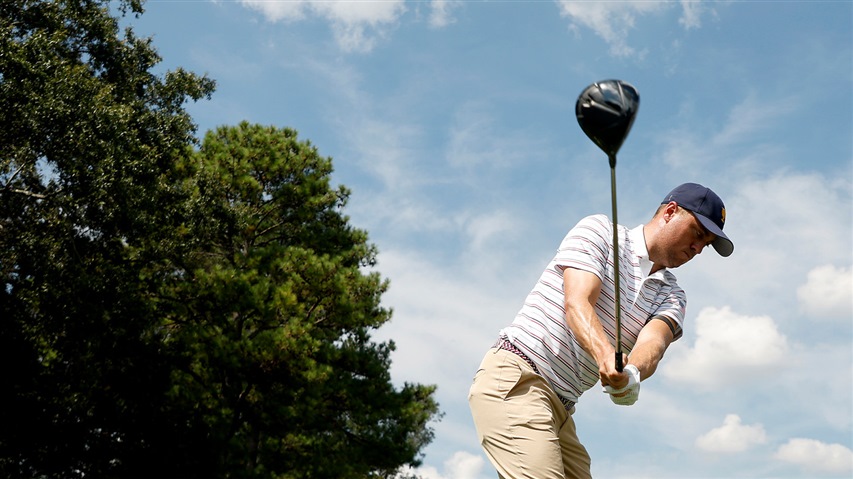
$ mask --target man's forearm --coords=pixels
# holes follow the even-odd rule
[[[565,294],[565,319],[577,342],[600,366],[609,358],[613,356],[615,349],[608,339],[600,320],[595,312],[594,305],[597,301],[600,293],[601,283],[600,279],[592,273],[567,268],[563,271]]]
[[[664,348],[655,347],[651,344],[647,344],[633,350],[629,356],[628,363],[637,367],[640,372],[642,380],[644,380],[650,377],[654,374],[663,355]]]
[[[615,352],[614,347],[607,338],[602,325],[593,308],[586,308],[584,304],[578,305],[566,304],[566,320],[576,340],[581,347],[600,364],[607,359],[612,358]]]
[[[670,343],[672,337],[664,323],[657,321],[653,321],[645,327],[640,334],[636,343],[629,356],[628,363],[636,366],[640,372],[641,376],[643,380],[653,375],[657,369],[658,365]]]

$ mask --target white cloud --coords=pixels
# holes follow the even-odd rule
[[[727,119],[722,123],[723,127],[720,132],[713,137],[712,142],[717,148],[730,146],[736,144],[754,144],[756,140],[756,134],[771,129],[773,125],[780,123],[783,119],[788,118],[797,111],[797,99],[774,96],[771,101],[751,91],[743,100],[732,108]]]
[[[807,281],[797,289],[797,297],[800,303],[800,309],[810,317],[818,320],[840,318],[848,320],[853,316],[853,271],[849,268],[838,268],[832,265],[824,265],[811,270],[808,274]]]
[[[851,180],[843,177],[830,178],[815,174],[800,174],[781,171],[768,178],[744,183],[727,203],[727,222],[736,245],[744,245],[735,251],[738,272],[731,279],[745,295],[777,294],[782,301],[792,302],[786,307],[797,307],[793,302],[801,276],[817,264],[851,264],[851,240]],[[821,205],[821,209],[830,214],[816,214],[813,205]],[[779,242],[782,247],[769,247],[770,242]]]
[[[359,126],[347,128],[344,132],[351,146],[363,160],[361,165],[376,177],[381,179],[383,186],[391,191],[398,192],[410,191],[414,184],[424,179],[422,172],[417,170],[417,156],[413,146],[419,144],[421,132],[418,127],[401,122],[396,123],[383,119],[376,119],[371,113],[359,117],[345,120],[354,122]]]
[[[269,22],[290,22],[303,20],[309,16],[315,16],[326,20],[330,23],[336,40],[341,49],[348,51],[366,52],[372,50],[378,37],[384,36],[386,28],[396,24],[406,9],[405,0],[361,1],[343,0],[297,0],[279,1],[257,0],[241,0],[242,5],[262,13]],[[580,2],[569,0],[557,0],[561,15],[590,29],[610,45],[611,54],[623,57],[637,54],[637,50],[629,45],[627,39],[629,32],[634,28],[637,16],[669,8],[672,3],[665,0],[652,0],[640,2]],[[429,25],[434,28],[442,28],[456,21],[450,12],[462,3],[458,0],[430,0]],[[699,2],[682,0],[681,7],[683,11],[678,23],[687,30],[701,27],[701,16],[707,9]]]
[[[477,456],[463,451],[459,451],[444,462],[444,468],[443,472],[439,472],[435,467],[427,466],[415,469],[407,468],[404,471],[405,474],[414,474],[421,479],[477,479],[483,469],[485,462],[481,456]]]
[[[732,157],[738,157],[737,167],[739,171],[747,170],[754,164],[764,164],[767,157],[778,156],[774,149],[779,147],[771,140],[763,141],[765,132],[771,131],[775,126],[789,119],[796,110],[798,100],[793,98],[775,97],[770,101],[753,92],[749,92],[743,99],[732,107],[725,121],[721,121],[719,131],[709,132],[702,129],[679,127],[678,131],[667,131],[661,134],[661,141],[666,145],[663,155],[663,162],[672,167],[696,169],[698,167],[718,168],[722,162],[727,162]],[[692,105],[682,105],[683,115],[688,116],[695,115]],[[744,146],[750,150],[743,151]]]
[[[853,470],[853,451],[840,444],[827,444],[813,439],[795,438],[790,440],[776,451],[774,458],[781,461],[798,465],[811,473],[849,475]]]
[[[701,27],[701,21],[700,17],[703,9],[702,3],[694,0],[681,0],[681,4],[683,9],[683,14],[679,21],[680,24],[688,30]]]
[[[296,0],[281,2],[272,2],[257,0],[242,0],[241,3],[252,9],[260,11],[265,16],[267,20],[272,22],[283,21],[292,21],[304,18],[306,9],[310,2],[303,0]]]
[[[403,0],[363,1],[339,0],[327,0],[317,1],[309,1],[313,9],[319,14],[335,22],[346,24],[355,24],[376,25],[396,21],[405,8]]]
[[[269,22],[301,20],[310,15],[314,15],[330,22],[335,39],[342,50],[352,52],[366,52],[373,49],[376,39],[385,35],[385,30],[394,25],[405,10],[405,0],[363,1],[333,0],[299,0],[283,1],[241,0],[242,5],[261,12]]]
[[[670,7],[672,3],[664,0],[656,1],[651,0],[639,2],[581,2],[570,0],[557,0],[561,15],[590,29],[610,46],[610,53],[615,56],[624,57],[635,55],[638,51],[628,44],[628,34],[634,27],[637,16],[657,12]],[[683,13],[678,22],[687,30],[701,27],[700,17],[706,9],[699,2],[682,0],[681,5]]]
[[[738,204],[737,208],[726,208],[737,212],[728,216],[727,221],[737,228],[739,237],[751,243],[754,250],[764,249],[769,250],[767,243],[769,239],[784,239],[783,248],[771,248],[787,255],[788,261],[784,261],[780,272],[787,270],[789,264],[804,264],[849,262],[851,257],[850,243],[851,221],[851,179],[842,177],[830,178],[814,173],[802,174],[781,170],[764,179],[744,182],[732,202]],[[831,214],[815,214],[815,203]],[[820,245],[820,247],[798,247],[802,245]],[[808,202],[802,200],[808,198]]]
[[[733,453],[746,451],[753,446],[765,443],[767,438],[762,424],[748,425],[742,425],[740,416],[733,414],[729,414],[725,418],[722,426],[713,429],[696,439],[696,446],[705,451],[721,453]]]
[[[431,0],[430,4],[431,10],[429,21],[429,26],[436,28],[441,28],[455,22],[455,20],[451,15],[451,10],[461,3],[457,0]]]
[[[450,139],[446,155],[451,166],[458,168],[481,168],[486,164],[490,169],[508,167],[531,161],[532,154],[540,151],[545,146],[537,141],[537,133],[526,130],[505,130],[495,124],[500,118],[489,105],[476,102],[466,102],[458,107],[454,113],[453,122],[448,129]]]
[[[459,479],[472,479],[478,477],[484,466],[484,461],[482,456],[477,456],[461,451],[454,454],[449,460],[445,462],[445,469],[449,474],[448,478]]]
[[[375,333],[377,339],[393,338],[398,347],[393,356],[392,375],[397,380],[429,382],[441,384],[440,393],[455,391],[463,401],[462,393],[469,387],[471,377],[486,350],[496,338],[498,330],[506,325],[518,306],[518,295],[506,293],[515,283],[510,280],[500,281],[461,265],[450,267],[440,265],[426,257],[420,257],[404,250],[385,250],[380,255],[378,269],[391,280],[390,288],[383,298],[384,303],[394,308],[394,318]],[[446,331],[454,331],[454,335],[447,335]]]
[[[727,208],[726,231],[735,244],[734,254],[729,258],[722,258],[710,253],[703,254],[696,264],[679,269],[676,274],[688,293],[688,310],[687,331],[694,326],[692,315],[703,306],[718,305],[721,298],[735,310],[748,314],[759,314],[772,316],[779,327],[788,334],[804,324],[796,291],[802,285],[809,272],[817,266],[830,264],[840,266],[851,264],[851,237],[853,213],[850,180],[842,176],[832,177],[814,173],[807,174],[781,169],[770,174],[748,175],[744,178],[725,168],[718,175],[707,172],[680,178],[685,179],[708,177],[706,185],[718,192],[725,201]],[[722,164],[729,161],[715,153],[709,152],[709,156]],[[832,214],[816,214],[814,205],[821,205],[821,210]],[[773,301],[757,301],[756,298],[773,298]],[[696,288],[695,283],[702,283],[701,289]]]
[[[719,308],[707,308],[702,310],[696,320],[696,340],[693,348],[673,350],[673,356],[664,362],[663,374],[670,379],[692,384],[704,389],[712,389],[719,386],[743,382],[762,372],[768,371],[782,359],[789,349],[786,337],[779,332],[772,318],[765,316],[745,316],[732,312],[729,307]]]
[[[568,0],[558,0],[561,15],[585,26],[591,29],[609,45],[611,54],[621,57],[625,57],[635,54],[636,50],[628,45],[627,39],[628,33],[634,26],[636,15],[656,10],[667,3],[663,1],[631,2],[580,2]]]
[[[474,218],[468,222],[466,228],[470,241],[469,245],[473,249],[477,250],[489,244],[494,244],[494,237],[501,235],[513,235],[516,229],[517,219],[505,211],[494,211]]]
[[[792,397],[800,404],[808,404],[813,414],[813,423],[821,423],[832,431],[850,433],[853,420],[853,348],[851,348],[849,329],[847,334],[839,333],[837,338],[826,338],[827,341],[835,340],[835,344],[818,343],[810,346],[789,359],[794,366],[785,374],[785,382],[789,383]]]

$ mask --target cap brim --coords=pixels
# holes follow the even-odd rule
[[[714,222],[702,215],[694,212],[694,215],[705,228],[710,232],[716,235],[716,239],[712,243],[713,247],[721,256],[726,257],[730,256],[733,252],[734,246],[732,242]]]

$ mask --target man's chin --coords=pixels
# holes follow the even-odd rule
[[[689,259],[686,260],[677,262],[675,262],[670,266],[668,266],[668,269],[675,269],[685,264],[691,260]]]

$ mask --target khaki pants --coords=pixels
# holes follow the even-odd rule
[[[475,376],[469,394],[469,403],[481,445],[502,479],[560,479],[591,478],[589,454],[578,439],[573,419],[543,377],[539,376],[521,357],[509,351],[493,348],[488,351]]]

